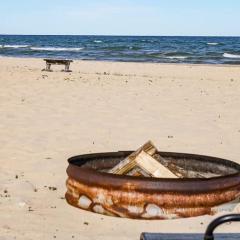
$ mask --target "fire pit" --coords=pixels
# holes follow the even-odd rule
[[[139,177],[111,174],[106,172],[133,152],[131,151],[122,151],[120,152],[101,153],[82,155],[73,157],[68,160],[69,164],[67,171],[68,177],[66,199],[69,204],[79,208],[97,213],[111,216],[141,219],[171,219],[198,216],[208,214],[213,214],[223,211],[231,211],[239,204],[240,192],[240,165],[231,161],[223,159],[206,156],[180,153],[158,152],[166,161],[168,165],[174,164],[179,170],[184,171],[188,174],[187,178],[174,179],[143,177]],[[196,176],[196,173],[207,178],[191,178],[192,175]]]

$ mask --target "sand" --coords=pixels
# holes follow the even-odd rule
[[[144,221],[107,217],[80,210],[69,206],[64,199],[67,161],[67,157],[87,153],[136,149],[150,138],[163,151],[185,152],[226,158],[240,163],[240,121],[240,66],[179,65],[136,63],[122,63],[75,61],[71,66],[73,73],[60,72],[61,67],[53,66],[54,72],[41,72],[45,65],[42,59],[0,58],[0,164],[0,239],[65,239],[131,240],[138,239],[141,232],[203,232],[208,224],[214,217],[208,216],[177,220],[157,221]],[[239,223],[224,226],[219,230],[239,232]],[[56,190],[48,188],[56,186]]]

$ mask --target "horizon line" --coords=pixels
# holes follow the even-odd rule
[[[12,34],[0,33],[0,36],[96,36],[100,37],[104,36],[115,37],[240,37],[240,35],[128,35],[122,34],[124,35],[118,34],[111,34],[113,35],[107,34]]]

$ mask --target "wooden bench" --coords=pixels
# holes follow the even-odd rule
[[[72,71],[68,68],[70,68],[70,63],[74,61],[70,60],[64,59],[44,59],[44,60],[46,63],[46,68],[42,70],[45,71],[52,71],[51,69],[51,65],[65,65],[65,69],[61,71],[70,72]]]

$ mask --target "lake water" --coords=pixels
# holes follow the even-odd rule
[[[161,37],[121,36],[42,36],[8,35],[0,35],[0,56],[22,57],[59,58],[63,58],[87,60],[118,61],[131,62],[149,62],[172,63],[220,64],[240,64],[240,37]]]

